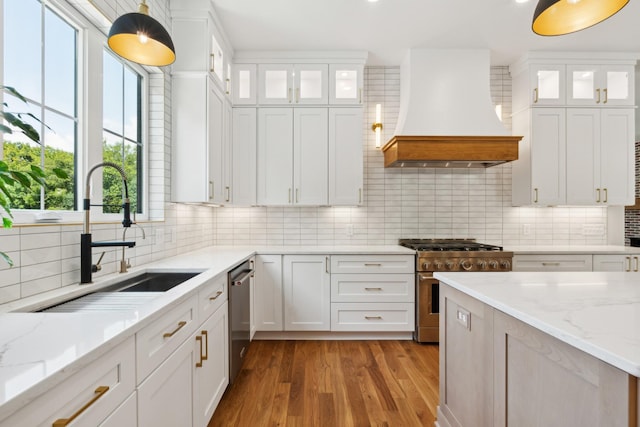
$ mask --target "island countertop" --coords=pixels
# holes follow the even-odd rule
[[[635,273],[593,272],[504,272],[489,273],[462,272],[458,273],[435,273],[434,278],[474,298],[562,341],[618,368],[636,377],[640,377],[640,281]]]

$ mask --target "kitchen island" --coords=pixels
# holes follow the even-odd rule
[[[436,273],[435,277],[440,280],[440,399],[437,425],[441,427],[456,426],[550,426],[639,426],[640,389],[640,282],[629,273],[556,272],[552,273]]]

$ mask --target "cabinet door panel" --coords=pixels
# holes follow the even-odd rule
[[[225,201],[224,188],[224,142],[225,138],[224,125],[224,100],[222,95],[210,83],[208,102],[208,112],[209,152],[209,201],[213,203],[222,203]],[[188,171],[179,171],[179,173],[188,173]]]
[[[329,205],[357,205],[363,203],[363,161],[362,130],[363,114],[361,108],[330,108],[329,113],[329,196]]]
[[[292,76],[293,70],[293,66],[288,64],[259,64],[258,69],[258,77],[259,81],[258,90],[259,91],[258,100],[259,104],[291,104],[293,100]]]
[[[257,135],[256,120],[256,108],[233,108],[232,163],[232,196],[233,204],[237,206],[248,206],[256,204],[256,168],[252,166],[256,164]]]
[[[596,109],[567,109],[567,204],[592,205],[601,200],[597,198],[600,179],[599,172],[600,121],[600,111]]]
[[[281,255],[257,255],[256,260],[255,285],[254,304],[256,328],[259,331],[283,331],[283,308],[282,275],[282,259]]]
[[[549,109],[533,109],[532,114],[531,145],[532,187],[534,204],[547,205],[564,204],[566,199],[565,194],[566,158],[565,109]]]
[[[292,331],[308,330],[325,331],[330,330],[330,276],[328,272],[329,257],[314,255],[303,255],[295,256],[291,255],[283,258],[284,313],[285,330]]]
[[[600,150],[600,179],[603,190],[603,203],[611,205],[630,205],[635,203],[635,197],[634,176],[635,172],[634,149],[634,131],[635,127],[634,110],[630,109],[603,109],[601,115],[601,124],[602,134]]]
[[[328,67],[326,64],[302,64],[295,65],[294,80],[294,85],[295,89],[294,100],[294,104],[327,104],[328,100],[328,77],[327,79]]]
[[[326,205],[328,198],[327,193],[328,171],[328,108],[303,108],[294,110],[294,189],[294,203],[301,205]]]
[[[292,203],[293,149],[293,112],[291,108],[264,108],[259,110],[258,116],[257,181],[257,204],[286,205]]]
[[[566,70],[564,65],[537,65],[530,68],[530,79],[532,91],[532,100],[531,105],[563,105],[565,102],[565,74]]]

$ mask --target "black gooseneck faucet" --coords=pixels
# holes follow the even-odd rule
[[[90,226],[90,206],[102,206],[100,205],[91,205],[90,200],[90,179],[93,172],[100,167],[111,167],[117,170],[122,177],[124,190],[123,199],[124,218],[122,222],[123,227],[129,227],[133,224],[130,215],[130,205],[127,182],[127,178],[123,168],[116,164],[111,162],[103,162],[95,165],[90,169],[86,177],[85,186],[85,196],[83,201],[84,217],[84,227],[81,236],[81,284],[92,283],[92,273],[99,270],[99,266],[92,263],[92,247],[117,247],[122,246],[131,247],[135,247],[135,241],[129,241],[92,242]]]

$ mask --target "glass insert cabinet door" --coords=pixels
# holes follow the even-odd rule
[[[565,67],[562,65],[553,65],[547,66],[542,65],[538,66],[532,66],[531,71],[530,78],[532,90],[531,97],[531,105],[560,105],[565,103]]]
[[[356,64],[330,64],[329,68],[330,86],[329,91],[330,95],[329,100],[329,104],[342,104],[359,105],[363,103],[363,74],[364,66]]]
[[[605,106],[610,105],[632,105],[633,101],[632,96],[634,92],[633,84],[634,82],[634,68],[630,66],[619,66],[613,65],[609,66],[591,65],[569,65],[567,69],[569,81],[568,88],[568,104],[579,105]]]

